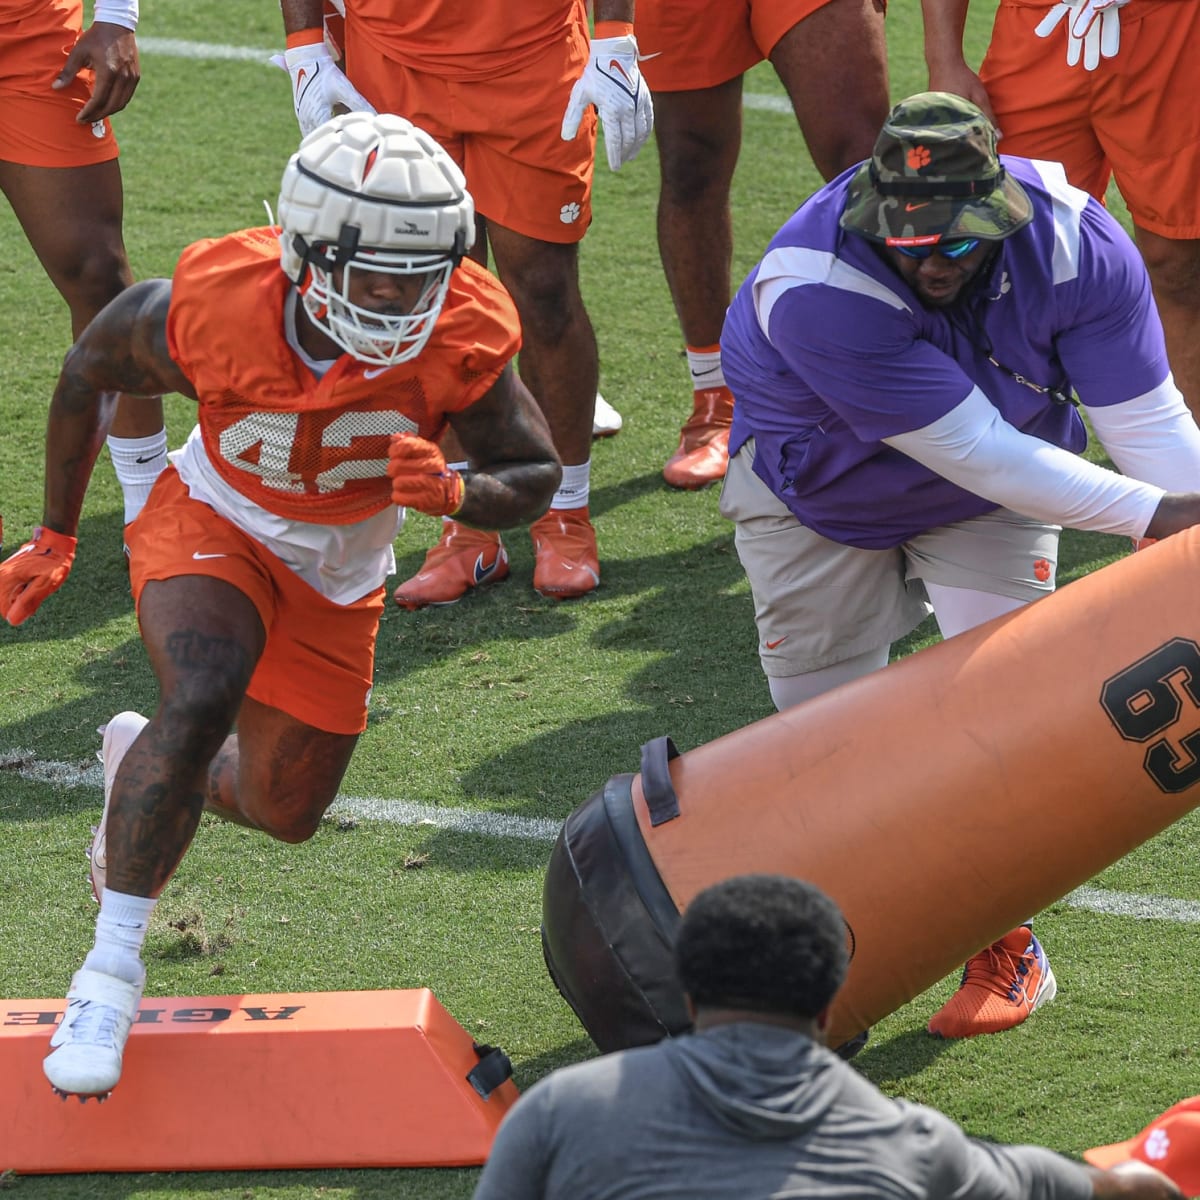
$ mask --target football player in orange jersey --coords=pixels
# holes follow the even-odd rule
[[[93,25],[83,32],[83,0],[0,0],[0,185],[40,262],[69,307],[73,336],[78,337],[92,316],[133,281],[122,236],[123,195],[117,144],[108,118],[129,103],[140,77],[135,31],[138,15],[138,0],[96,0]],[[167,445],[161,404],[119,404],[107,443],[124,495],[126,522],[136,516],[166,460]]]
[[[595,38],[590,43],[584,0],[536,0],[520,4],[464,3],[460,0],[346,0],[344,7],[344,75],[325,46],[324,0],[281,0],[294,105],[301,128],[328,115],[333,103],[400,113],[429,131],[463,168],[487,233],[476,240],[476,256],[485,262],[489,247],[499,276],[512,294],[523,325],[520,371],[546,416],[565,470],[550,510],[531,530],[535,549],[534,589],[560,600],[589,593],[599,582],[599,559],[589,511],[591,444],[598,372],[597,341],[578,286],[578,244],[591,221],[591,184],[598,112],[604,127],[608,163],[614,170],[636,154],[651,132],[653,105],[640,76],[631,22],[634,0],[596,0]],[[508,555],[497,533],[477,531],[449,517],[419,572],[396,589],[395,601],[407,609],[454,602],[474,586],[508,576]],[[451,442],[445,449],[453,460],[459,455]]]
[[[161,694],[153,717],[121,712],[104,729],[105,808],[92,850],[92,879],[100,907],[94,947],[70,984],[67,1013],[52,1040],[45,1075],[63,1094],[104,1095],[119,1081],[122,1052],[145,983],[140,951],[151,912],[207,810],[290,843],[309,839],[334,797],[366,718],[377,629],[405,506],[491,528],[508,527],[546,512],[561,473],[545,419],[511,366],[520,341],[516,308],[499,282],[466,255],[474,235],[474,206],[459,169],[428,135],[400,117],[359,113],[336,118],[307,136],[283,173],[277,228],[252,229],[196,243],[183,252],[172,279],[139,282],[112,301],[88,327],[67,357],[50,409],[44,524],[0,569],[0,611],[14,625],[23,621],[68,577],[85,489],[108,417],[106,396],[117,388],[138,397],[178,391],[199,404],[198,426],[158,481],[141,515],[126,531],[139,624]],[[449,424],[466,450],[469,467],[448,468],[436,443]]]

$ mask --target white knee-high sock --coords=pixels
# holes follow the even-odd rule
[[[167,464],[167,435],[164,429],[153,435],[142,438],[119,438],[109,435],[107,444],[117,477],[122,489],[124,502],[124,520],[127,525],[140,513],[157,478]]]

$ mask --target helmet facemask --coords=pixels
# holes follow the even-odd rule
[[[348,235],[358,232],[343,226],[342,245],[315,244],[301,252],[307,268],[300,289],[301,300],[311,321],[344,350],[361,362],[387,367],[408,361],[419,355],[429,338],[446,299],[453,271],[462,255],[396,253],[384,250],[357,248],[347,256],[343,247]],[[356,272],[402,276],[419,284],[410,291],[415,300],[401,304],[407,312],[386,312],[356,304],[351,298]]]

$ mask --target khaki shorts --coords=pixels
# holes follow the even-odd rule
[[[929,531],[889,550],[867,550],[836,543],[805,527],[753,472],[753,440],[730,461],[720,500],[720,513],[736,523],[735,546],[751,585],[762,666],[767,676],[784,677],[818,670],[891,643],[912,631],[931,611],[923,581],[1032,601],[1053,591],[1060,529],[1003,509]]]

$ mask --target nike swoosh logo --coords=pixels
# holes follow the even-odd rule
[[[764,643],[766,649],[773,650],[779,647],[782,643],[786,641],[789,635],[784,635],[784,636],[774,641],[769,641]]]
[[[497,570],[500,561],[499,557],[489,566],[485,566],[484,561],[484,554],[482,551],[476,559],[473,570],[474,581],[476,585],[480,584],[487,580]]]
[[[617,72],[625,81],[627,85],[631,87],[632,83],[628,75],[619,61],[613,58],[608,65],[608,70]]]
[[[639,61],[646,61],[661,56],[662,52],[651,52],[653,53],[643,54],[639,53],[637,57]]]
[[[691,373],[692,377],[697,379],[705,376],[713,374],[720,370],[719,364],[718,365],[702,369],[702,370],[691,369]]]
[[[912,212],[928,206],[932,202],[922,202],[914,204],[908,201],[905,205],[905,212]]]
[[[364,369],[363,374],[364,379],[372,380],[378,377],[391,368],[387,366],[368,370]]]
[[[207,553],[193,552],[192,556],[194,560],[202,560],[222,558],[227,557],[227,555],[223,553]]]
[[[139,456],[135,458],[136,463],[141,464],[148,463],[161,456],[165,453],[165,451],[161,451],[146,457]]]

